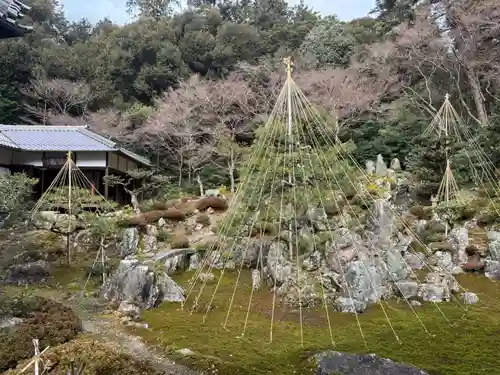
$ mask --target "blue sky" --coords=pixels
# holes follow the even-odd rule
[[[72,20],[77,20],[84,17],[94,22],[106,17],[117,23],[123,23],[127,21],[128,17],[125,11],[125,6],[126,0],[59,0],[64,7],[67,17]],[[337,14],[340,19],[347,20],[364,16],[374,7],[375,0],[305,0],[306,4],[325,15],[332,14]],[[289,0],[290,5],[299,0]]]

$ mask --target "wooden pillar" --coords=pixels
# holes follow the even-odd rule
[[[45,168],[42,168],[41,171],[41,194],[42,196],[45,191]]]
[[[107,180],[105,177],[104,182],[104,196],[107,201],[109,198],[109,185]],[[106,152],[105,159],[105,164],[106,166],[105,171],[105,175],[103,176],[107,177],[109,174],[109,154],[110,153]]]
[[[104,195],[106,200],[110,199],[109,198],[109,185],[107,179],[108,178],[104,178]],[[110,168],[106,167],[104,176],[107,177],[109,174],[109,169]]]

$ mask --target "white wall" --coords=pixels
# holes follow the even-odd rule
[[[76,163],[78,167],[106,168],[106,152],[76,152]]]
[[[0,174],[5,173],[10,173],[10,170],[8,168],[0,167]]]

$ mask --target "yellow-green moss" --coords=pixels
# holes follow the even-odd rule
[[[188,348],[199,354],[193,357],[179,356],[180,360],[205,369],[213,365],[220,375],[272,374],[277,375],[310,374],[310,364],[303,360],[310,353],[332,347],[325,311],[322,307],[304,311],[304,347],[301,346],[298,311],[276,306],[273,334],[273,343],[269,343],[273,294],[266,290],[254,293],[245,333],[242,337],[250,294],[251,278],[248,272],[242,273],[229,316],[228,307],[234,291],[235,275],[226,271],[213,302],[216,308],[208,314],[203,324],[203,311],[190,315],[188,311],[197,292],[198,285],[193,291],[183,311],[175,304],[164,303],[157,309],[144,312],[143,317],[152,329],[139,331],[147,341],[160,345],[175,356],[175,349]],[[481,300],[479,304],[470,307],[470,311],[461,319],[465,312],[455,303],[443,303],[439,307],[449,321],[458,323],[452,328],[433,304],[426,304],[417,310],[419,318],[433,336],[426,332],[409,307],[403,302],[390,301],[385,307],[392,324],[403,344],[398,343],[380,307],[374,306],[358,317],[366,339],[367,347],[361,337],[355,315],[329,312],[333,337],[336,344],[335,350],[355,352],[369,352],[411,364],[436,374],[453,375],[474,375],[482,373],[497,373],[500,361],[497,355],[497,333],[500,329],[500,308],[497,302],[500,297],[500,285],[478,276],[465,276],[460,279],[463,286],[478,294]],[[211,299],[217,282],[206,286],[201,299],[201,304]],[[177,280],[184,285],[192,274],[183,274]],[[228,316],[226,330],[222,325]]]

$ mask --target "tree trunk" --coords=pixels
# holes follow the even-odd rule
[[[235,181],[234,177],[235,165],[235,159],[234,152],[233,148],[231,148],[230,153],[230,158],[228,163],[228,167],[230,180],[230,189],[231,193],[235,193]],[[232,141],[234,142],[234,134],[232,137]]]
[[[476,75],[472,68],[468,67],[466,63],[465,66],[466,73],[472,92],[473,99],[476,107],[477,115],[480,121],[482,126],[486,126],[488,123],[488,117],[487,112],[485,108],[484,98],[482,94],[481,88]]]
[[[234,172],[234,168],[235,167],[231,166],[229,168],[230,185],[230,189],[231,193],[235,194],[235,183]]]
[[[131,204],[135,213],[138,214],[140,214],[141,213],[139,201],[137,195],[137,194],[130,190],[125,188],[125,190],[130,196],[131,200]]]
[[[200,197],[203,197],[204,195],[204,188],[202,182],[202,181],[199,175],[197,175],[196,178],[197,181],[199,186],[200,193]]]

